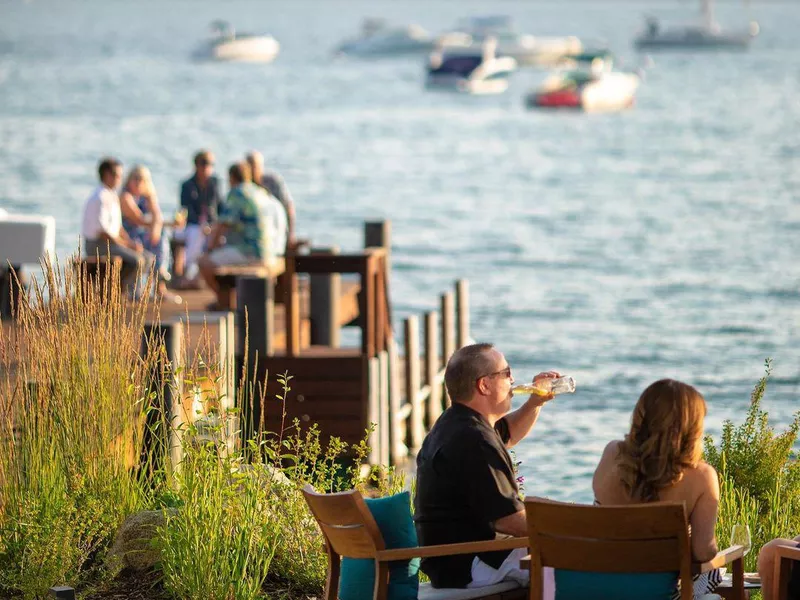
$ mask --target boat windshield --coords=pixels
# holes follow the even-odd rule
[[[445,57],[439,67],[431,71],[433,74],[468,76],[482,63],[482,56],[451,56]]]

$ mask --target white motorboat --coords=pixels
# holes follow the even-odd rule
[[[541,86],[526,97],[526,105],[530,108],[564,108],[588,111],[615,111],[624,109],[633,105],[636,91],[641,83],[640,73],[613,70],[613,58],[608,53],[588,53],[574,57],[569,62],[573,68],[553,74],[545,80]],[[583,68],[575,68],[582,64],[589,65]]]
[[[477,17],[467,20],[455,31],[442,35],[438,40],[438,45],[454,53],[460,51],[470,52],[480,47],[489,36],[497,41],[497,55],[513,57],[519,65],[543,65],[554,64],[566,56],[580,53],[583,48],[581,41],[575,36],[557,37],[542,37],[517,33],[511,18],[504,16],[491,16],[487,17]]]
[[[337,53],[356,56],[367,57],[388,56],[421,53],[427,53],[434,49],[434,40],[426,30],[417,24],[413,24],[406,26],[389,26],[381,19],[366,19],[362,26],[362,32],[360,36],[343,42],[337,49]]]
[[[196,58],[222,61],[253,62],[269,63],[273,61],[279,53],[280,45],[276,39],[269,35],[264,35],[244,33],[237,33],[226,21],[216,21],[211,25],[212,37],[195,55]]]
[[[752,21],[747,30],[733,31],[724,31],[714,19],[712,0],[702,0],[702,9],[703,17],[701,23],[682,26],[674,26],[662,29],[658,20],[653,17],[649,17],[646,22],[645,31],[635,39],[635,46],[641,50],[649,50],[742,49],[747,48],[752,40],[759,32],[758,22]]]
[[[508,87],[508,78],[517,68],[517,61],[511,57],[497,57],[495,44],[493,38],[488,38],[479,51],[466,52],[462,50],[454,53],[443,49],[433,53],[428,60],[426,86],[433,89],[441,89],[474,94],[492,94],[504,92]]]

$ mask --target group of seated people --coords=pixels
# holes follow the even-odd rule
[[[448,544],[495,539],[496,535],[528,536],[526,517],[509,451],[531,431],[542,408],[553,396],[531,395],[521,407],[511,412],[513,373],[503,354],[490,344],[473,344],[457,350],[446,364],[445,384],[452,403],[429,431],[418,454],[414,518],[420,545]],[[684,502],[691,528],[691,551],[696,562],[710,561],[719,550],[714,533],[721,490],[715,469],[701,459],[706,405],[703,396],[691,385],[665,378],[646,387],[634,408],[630,430],[623,440],[609,442],[594,472],[592,485],[596,505],[622,505],[665,501]],[[527,585],[530,573],[519,564],[527,549],[519,549],[473,555],[457,555],[422,559],[421,567],[436,588],[480,588],[511,579]],[[760,552],[759,563],[764,599],[771,600],[775,546],[800,544],[800,537],[769,542]],[[694,597],[712,593],[722,580],[719,570],[694,577]],[[544,570],[544,598],[555,598],[555,580],[551,569]],[[800,568],[794,569],[792,587],[800,600]],[[551,371],[538,374],[533,381],[561,376]]]
[[[120,256],[123,266],[123,279],[133,295],[139,293],[142,280],[152,268],[156,276],[158,293],[167,301],[181,302],[182,298],[167,289],[199,289],[205,284],[218,293],[214,272],[215,267],[268,261],[272,256],[282,256],[294,235],[294,202],[280,174],[265,169],[263,157],[258,151],[249,152],[245,160],[232,164],[228,170],[229,192],[223,201],[218,178],[214,173],[214,155],[204,149],[194,156],[194,174],[181,185],[180,209],[171,221],[164,218],[149,168],[136,164],[128,174],[119,192],[123,177],[121,162],[113,157],[101,160],[98,169],[100,183],[85,203],[81,230],[84,252],[87,257]],[[180,277],[173,278],[170,268],[170,247],[168,231],[184,248]],[[220,296],[209,308],[220,308]]]

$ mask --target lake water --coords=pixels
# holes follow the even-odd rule
[[[463,16],[488,13],[512,14],[522,31],[604,40],[631,66],[638,61],[631,45],[646,10],[671,21],[685,21],[697,14],[695,3],[430,0],[394,1],[273,0],[269,2],[0,0],[0,205],[8,210],[50,214],[57,218],[57,248],[63,257],[76,247],[82,203],[94,185],[97,158],[107,153],[151,166],[164,207],[175,208],[180,180],[190,174],[192,153],[203,146],[214,149],[220,169],[255,147],[285,176],[297,202],[299,231],[318,245],[361,246],[363,220],[393,220],[393,298],[397,318],[438,306],[437,294],[461,276],[471,279],[473,337],[497,343],[521,380],[551,367],[577,377],[578,391],[546,406],[533,433],[517,449],[528,492],[575,500],[590,500],[590,477],[606,441],[625,434],[634,402],[647,384],[666,375],[697,385],[709,402],[708,430],[716,434],[725,418],[740,421],[767,356],[776,364],[765,404],[777,426],[789,423],[800,391],[800,134],[800,6],[793,2],[718,5],[719,21],[736,27],[756,18],[763,32],[744,53],[656,55],[632,111],[597,115],[528,112],[521,99],[544,73],[529,69],[516,74],[507,93],[493,97],[464,97],[424,91],[422,58],[367,62],[331,59],[331,48],[358,29],[364,16],[381,16],[398,23],[417,22],[438,33]],[[282,43],[281,55],[272,65],[198,64],[189,59],[214,18],[226,18],[242,29],[270,32]]]

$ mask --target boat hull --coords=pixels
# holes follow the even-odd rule
[[[654,36],[643,36],[635,39],[635,47],[640,50],[709,50],[728,49],[732,50],[748,48],[753,38],[747,33],[738,34],[706,33],[701,35],[677,32]]]
[[[500,57],[481,64],[467,75],[452,73],[439,73],[435,70],[429,70],[426,80],[426,88],[438,90],[445,90],[473,94],[497,94],[508,90],[508,78],[516,70],[517,64],[512,57]]]
[[[434,49],[434,44],[432,40],[421,40],[415,39],[399,40],[395,39],[391,40],[367,39],[362,40],[354,40],[343,44],[338,47],[337,53],[361,57],[380,57],[406,55],[429,53]]]
[[[246,38],[220,41],[212,44],[207,55],[210,59],[219,61],[242,62],[256,62],[265,63],[272,62],[278,55],[281,46],[272,36],[255,36]]]
[[[579,110],[589,112],[607,112],[623,110],[633,106],[635,99],[635,94],[640,82],[639,76],[631,73],[612,72],[605,75],[600,80],[572,89],[560,89],[539,91],[531,93],[526,99],[527,108],[546,109],[564,109]]]

